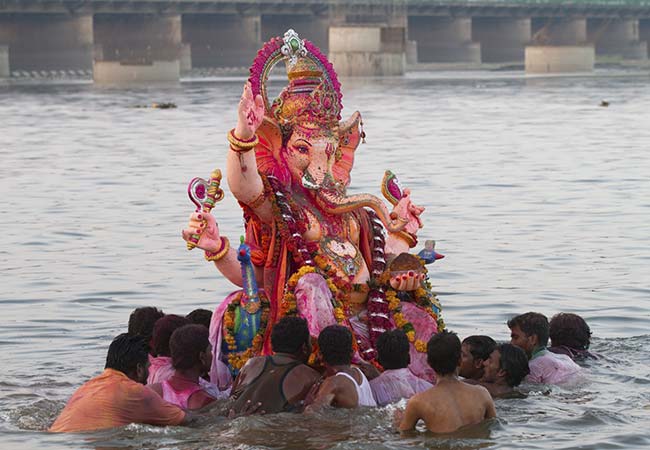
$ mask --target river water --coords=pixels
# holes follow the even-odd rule
[[[480,333],[508,340],[507,318],[532,309],[550,315],[566,310],[583,315],[594,330],[593,349],[603,357],[587,365],[585,381],[568,388],[525,387],[527,399],[497,400],[498,421],[451,436],[413,435],[401,438],[391,426],[392,408],[369,411],[329,411],[313,417],[286,415],[241,418],[231,421],[211,417],[192,429],[137,426],[82,435],[51,435],[44,432],[78,385],[101,371],[110,339],[125,330],[129,313],[137,306],[156,305],[168,312],[184,314],[197,307],[213,308],[232,288],[197,251],[188,253],[179,234],[193,208],[186,196],[186,183],[194,176],[207,177],[214,167],[225,168],[226,133],[234,124],[243,79],[192,80],[173,87],[99,88],[86,83],[0,84],[0,267],[2,278],[0,297],[0,448],[239,448],[395,449],[418,447],[462,449],[644,448],[650,446],[650,337],[648,330],[650,307],[650,77],[646,74],[599,72],[593,76],[532,78],[514,72],[420,73],[393,79],[343,80],[345,115],[361,110],[368,139],[357,151],[351,191],[378,193],[383,170],[392,169],[426,209],[421,237],[437,239],[437,249],[448,256],[430,269],[448,327],[463,336]],[[242,229],[241,211],[229,194],[214,210],[225,234],[236,240]],[[176,102],[178,109],[134,108],[154,102]]]

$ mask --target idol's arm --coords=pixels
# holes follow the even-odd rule
[[[264,117],[264,104],[261,95],[254,97],[249,83],[246,83],[238,108],[238,124],[229,136],[230,146],[227,158],[227,179],[230,190],[237,200],[249,206],[261,220],[267,222],[272,220],[272,211],[270,201],[264,198],[264,187],[262,179],[257,170],[257,165],[255,153],[251,146],[251,141],[255,141],[255,134]]]

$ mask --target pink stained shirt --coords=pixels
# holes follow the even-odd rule
[[[379,406],[384,406],[390,403],[396,402],[404,398],[408,399],[417,393],[427,390],[434,385],[414,375],[409,368],[386,370],[379,376],[370,381],[370,385],[374,396]]]
[[[147,380],[148,385],[159,383],[170,379],[173,375],[175,371],[172,365],[172,361],[171,357],[160,356],[158,357],[152,357],[150,354],[149,359],[150,364],[149,373]]]
[[[554,353],[545,349],[535,353],[529,362],[530,374],[526,377],[526,381],[531,383],[560,384],[574,380],[581,373],[581,368],[568,356]]]
[[[162,394],[162,398],[169,403],[178,406],[184,410],[188,410],[188,402],[190,397],[195,393],[204,389],[198,384],[189,386],[187,388],[180,390],[176,390],[167,380],[161,382]]]

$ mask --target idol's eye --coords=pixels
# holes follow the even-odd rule
[[[304,154],[308,154],[309,152],[309,148],[303,145],[298,145],[300,146],[296,146],[295,148],[299,153]]]

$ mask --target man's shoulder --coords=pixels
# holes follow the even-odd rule
[[[321,376],[320,373],[311,367],[305,364],[300,364],[292,368],[287,375],[287,377],[305,379],[313,382],[314,381],[320,379]]]

